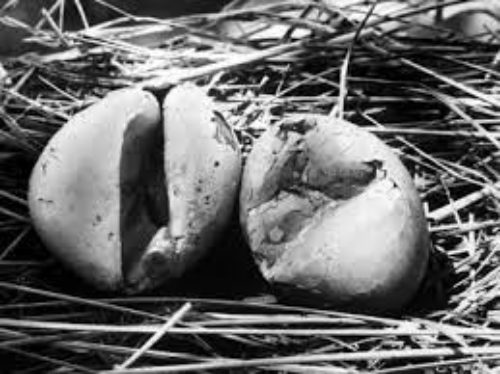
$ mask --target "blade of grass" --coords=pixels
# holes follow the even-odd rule
[[[458,348],[442,347],[444,348],[418,349],[390,350],[386,350],[363,352],[354,352],[313,355],[303,355],[243,360],[225,360],[221,362],[214,361],[205,363],[149,367],[145,367],[134,369],[126,369],[119,371],[103,371],[102,374],[112,373],[115,374],[140,374],[167,373],[196,372],[207,370],[218,370],[239,369],[263,366],[316,363],[327,362],[337,362],[348,361],[350,362],[372,360],[401,360],[446,357],[461,357],[473,355],[500,355],[500,347],[480,347]]]
[[[153,335],[137,350],[126,360],[121,364],[116,367],[116,370],[124,369],[132,365],[136,361],[165,335],[169,332],[169,331],[178,321],[182,319],[187,312],[192,308],[192,304],[188,302],[183,305],[180,309],[170,316],[165,324]]]

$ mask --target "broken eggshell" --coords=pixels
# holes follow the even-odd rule
[[[208,97],[195,85],[187,85],[182,88],[171,90],[166,101],[183,98],[164,112],[167,120],[162,120],[160,107],[156,98],[150,93],[136,89],[123,89],[111,93],[95,104],[76,115],[56,133],[46,146],[32,172],[29,190],[29,203],[32,220],[37,232],[49,250],[77,274],[100,289],[134,292],[152,288],[170,279],[179,277],[208,250],[217,234],[228,221],[238,186],[240,169],[239,153],[234,136],[222,119],[214,120],[213,105]],[[191,169],[209,167],[208,163],[192,166],[204,158],[217,160],[221,165],[200,175],[200,184],[204,184],[209,173],[211,178],[204,191],[192,190],[185,192],[185,205],[178,201],[175,210],[170,207],[169,180],[177,181],[184,178],[165,166],[165,159],[179,156],[167,150],[172,128],[184,128],[185,137],[176,139],[178,146],[191,149],[181,163]],[[176,234],[175,239],[182,237],[196,238],[175,247],[175,257],[165,255],[156,243],[170,232],[171,225],[178,221],[178,215],[189,218],[191,225],[184,225]],[[214,199],[201,216],[197,216],[200,198],[192,195],[202,194]],[[222,142],[215,135],[224,130],[230,139]],[[200,137],[200,127],[213,136]],[[228,174],[221,178],[219,169]],[[199,114],[185,116],[187,111]],[[220,189],[226,193],[222,199]],[[188,172],[185,178],[193,178]],[[178,114],[172,119],[171,112]],[[198,147],[191,148],[194,141]]]
[[[421,202],[408,172],[393,151],[374,135],[346,121],[314,117],[307,120],[271,127],[256,141],[245,166],[240,197],[240,219],[245,235],[264,278],[286,295],[300,295],[305,303],[320,302],[350,310],[383,313],[400,311],[415,294],[424,275],[428,261],[429,237]]]

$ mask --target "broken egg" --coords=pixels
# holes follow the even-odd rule
[[[203,90],[192,84],[185,84],[172,89],[165,99],[163,113],[155,96],[139,89],[123,89],[110,93],[103,99],[74,116],[49,141],[33,169],[29,189],[29,204],[33,225],[48,249],[77,274],[88,282],[103,290],[135,292],[153,288],[167,281],[181,276],[203,257],[230,219],[239,184],[241,164],[238,144],[234,134]]]
[[[269,129],[256,141],[245,165],[240,196],[240,220],[246,238],[264,278],[284,294],[300,294],[306,303],[320,301],[336,307],[365,312],[385,313],[400,311],[414,296],[424,275],[428,260],[429,236],[421,202],[410,175],[394,152],[373,134],[344,120],[312,117],[300,121],[284,122]]]

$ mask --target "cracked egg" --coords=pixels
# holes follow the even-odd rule
[[[384,313],[400,311],[415,294],[426,271],[429,249],[429,236],[421,202],[410,175],[395,153],[377,137],[363,129],[344,120],[311,117],[300,121],[286,122],[271,127],[256,141],[245,166],[240,197],[240,219],[246,239],[263,276],[281,295],[299,295],[306,303],[319,302],[345,309],[366,312]]]
[[[169,280],[179,278],[204,256],[230,220],[240,181],[241,157],[237,141],[231,129],[215,109],[215,105],[202,89],[192,84],[185,84],[171,89],[163,102],[163,114],[155,95],[138,89],[123,89],[110,93],[103,99],[74,116],[50,140],[38,160],[32,172],[29,189],[29,206],[34,227],[49,250],[77,274],[91,284],[103,290],[137,292],[156,287]]]

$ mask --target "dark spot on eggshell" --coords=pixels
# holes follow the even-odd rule
[[[38,198],[37,201],[42,203],[49,204],[54,204],[54,201],[50,199],[40,198]]]
[[[49,159],[54,159],[59,161],[61,159],[58,156],[58,152],[57,148],[53,147],[51,147],[47,150],[49,151],[47,157],[51,158]]]
[[[102,216],[98,214],[96,214],[94,218],[94,221],[92,223],[93,226],[98,226],[102,221]]]

